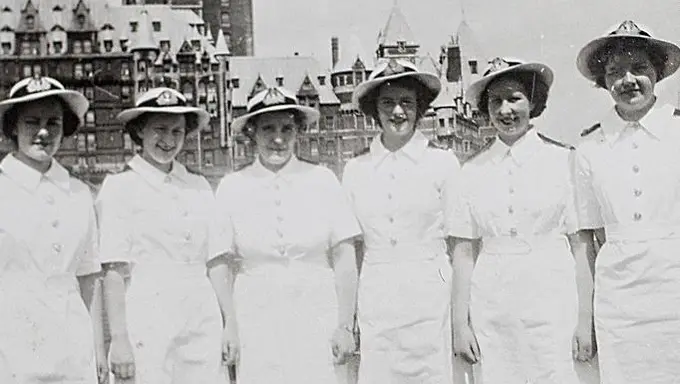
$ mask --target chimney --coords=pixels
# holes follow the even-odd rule
[[[338,37],[332,37],[331,40],[331,44],[332,64],[332,68],[336,68],[335,67],[339,60],[339,41]]]

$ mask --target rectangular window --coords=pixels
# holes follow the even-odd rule
[[[22,41],[21,44],[21,54],[24,55],[31,55],[32,51],[31,43],[28,41]]]
[[[11,54],[11,50],[12,46],[10,42],[3,42],[1,45],[1,49],[3,54],[7,55]]]
[[[121,89],[121,100],[124,101],[130,101],[131,97],[130,98],[131,94],[130,86],[122,86]]]
[[[128,133],[126,132],[125,131],[123,138],[124,144],[124,148],[127,150],[132,150],[133,146],[133,143]]]
[[[87,54],[92,53],[92,42],[89,40],[85,40],[83,43],[83,52]]]
[[[338,79],[338,86],[344,86],[345,84],[345,77],[343,76],[339,76]]]
[[[152,23],[152,27],[154,32],[160,32],[161,30],[161,22],[159,21],[153,21]]]
[[[318,76],[318,81],[321,86],[324,86],[326,82],[326,77],[324,76]]]
[[[94,101],[94,88],[92,87],[86,87],[84,90],[84,94],[87,99],[91,102]]]
[[[468,140],[464,140],[463,143],[463,150],[465,153],[469,152],[470,148],[470,142]]]
[[[95,115],[94,111],[91,110],[87,112],[85,116],[85,125],[92,128],[95,127]]]
[[[238,89],[239,87],[239,79],[237,78],[235,78],[231,80],[232,84],[232,86],[234,89]]]
[[[325,116],[325,129],[328,130],[333,130],[334,128],[334,116],[330,115],[332,116]]]
[[[135,32],[137,31],[138,23],[136,21],[132,21],[129,23],[131,32]]]
[[[86,139],[86,135],[84,133],[80,133],[77,137],[77,150],[80,152],[85,152],[87,147]]]
[[[129,63],[125,62],[124,62],[122,63],[121,64],[121,80],[128,81],[126,80],[130,80],[130,70]]]
[[[316,139],[311,139],[310,142],[310,152],[311,156],[316,157],[319,155],[319,150],[318,143]]]
[[[351,74],[346,76],[346,84],[349,85],[353,85],[354,83],[353,78],[353,74],[352,76]]]
[[[84,76],[83,69],[83,65],[80,63],[76,63],[74,66],[74,78],[77,80],[79,80],[83,78]]]
[[[112,52],[113,46],[113,41],[111,40],[105,40],[103,44],[104,47],[104,51],[108,53],[108,52]]]
[[[214,155],[213,151],[204,151],[204,162],[206,166],[211,167],[214,165]]]
[[[29,65],[24,65],[23,67],[23,71],[22,73],[24,78],[27,77],[31,77],[32,75],[32,67]]]
[[[454,123],[454,118],[450,118],[448,119],[449,123],[449,126],[452,128],[454,128],[455,124]]]
[[[63,43],[60,41],[54,41],[53,44],[53,53],[56,54],[61,54],[63,49]]]
[[[94,72],[92,63],[85,63],[84,66],[85,76],[88,76],[86,77],[91,78],[92,77]]]
[[[441,128],[445,128],[446,124],[445,125],[445,120],[444,118],[440,118],[439,121],[439,127]]]
[[[95,152],[97,148],[96,141],[96,137],[94,133],[87,133],[87,148],[88,152]]]
[[[277,77],[276,80],[277,86],[283,86],[283,77]]]
[[[81,41],[74,41],[72,44],[72,53],[75,54],[82,54],[83,52],[83,46]]]
[[[128,39],[120,39],[119,43],[120,43],[122,53],[123,52],[127,52],[128,50],[129,43]]]
[[[476,60],[470,60],[468,63],[470,67],[471,74],[478,74],[478,64]]]

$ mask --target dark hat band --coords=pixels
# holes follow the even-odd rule
[[[19,88],[14,92],[10,95],[9,99],[20,98],[26,96],[54,90],[65,90],[51,82],[44,79],[35,79],[30,81],[24,86]]]
[[[149,107],[158,108],[169,107],[186,106],[186,102],[181,98],[177,97],[173,95],[173,97],[166,99],[161,96],[139,103],[136,107]]]
[[[508,61],[500,58],[497,58],[490,62],[490,67],[484,72],[483,76],[487,76],[493,73],[519,65],[523,64],[519,62]]]
[[[251,107],[248,111],[248,113],[254,113],[266,108],[274,106],[288,105],[293,106],[297,106],[298,104],[296,100],[284,95],[283,100],[278,100],[274,103],[268,103],[266,98],[262,101],[257,103]]]
[[[389,76],[407,73],[416,73],[417,71],[410,67],[402,65],[397,62],[393,60],[388,63],[385,69],[376,74],[372,79],[377,79]]]

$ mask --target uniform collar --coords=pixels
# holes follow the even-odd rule
[[[371,143],[370,148],[370,154],[376,161],[376,166],[380,165],[386,157],[392,154],[396,157],[405,157],[416,163],[421,159],[427,148],[428,144],[428,140],[423,133],[416,129],[410,140],[401,148],[394,152],[387,149],[383,144],[380,136],[376,137]]]
[[[510,159],[519,165],[527,163],[536,152],[538,147],[542,141],[539,137],[537,132],[534,128],[532,128],[511,146],[509,146],[499,139],[496,139],[488,150],[489,156],[494,163],[499,163],[506,159]]]
[[[148,182],[157,186],[162,185],[176,179],[186,184],[188,173],[186,167],[178,162],[173,160],[173,161],[170,173],[165,173],[158,169],[140,156],[141,155],[135,155],[128,163],[128,165],[133,171],[137,173]]]
[[[637,123],[624,121],[616,111],[615,107],[611,109],[604,119],[600,122],[605,138],[610,144],[614,144],[622,135],[628,129],[635,129],[638,127],[642,128],[648,134],[658,139],[661,139],[666,129],[672,124],[674,107],[667,105],[655,106],[641,119]]]
[[[291,176],[299,172],[302,168],[304,164],[294,154],[289,161],[280,169],[276,173],[266,168],[262,163],[258,155],[252,165],[252,166],[247,169],[250,174],[256,178],[271,179],[278,179],[289,180]]]
[[[52,160],[50,168],[43,174],[31,167],[20,161],[12,154],[5,156],[0,165],[1,171],[22,187],[32,192],[36,190],[40,183],[44,180],[49,181],[61,189],[66,192],[70,192],[70,175],[66,169],[55,160]]]

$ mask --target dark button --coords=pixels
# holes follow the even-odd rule
[[[642,190],[640,189],[636,189],[634,190],[634,194],[636,197],[640,197],[642,194]]]
[[[632,168],[632,169],[634,173],[638,173],[640,170],[639,166],[635,165]]]
[[[638,212],[635,212],[633,216],[633,219],[636,221],[640,221],[642,218],[642,214]]]

